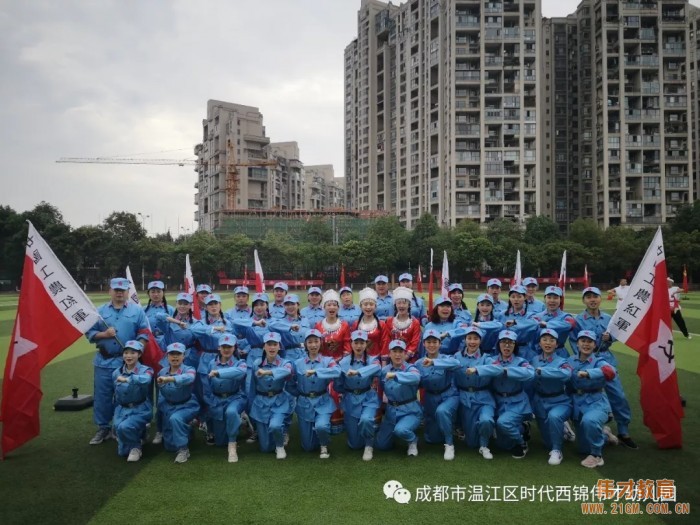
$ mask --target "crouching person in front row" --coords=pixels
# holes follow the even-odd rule
[[[131,340],[126,342],[123,352],[123,358],[124,364],[113,372],[116,408],[114,413],[113,422],[118,444],[118,455],[127,457],[127,461],[132,462],[140,461],[142,454],[142,440],[145,435],[147,426],[152,417],[152,404],[148,396],[153,378],[153,369],[138,362],[144,350],[143,344],[139,341]]]
[[[159,388],[158,409],[162,416],[164,449],[176,453],[175,463],[183,463],[187,461],[190,455],[188,446],[190,435],[190,424],[197,414],[200,408],[193,391],[196,372],[194,368],[183,364],[186,348],[182,343],[171,343],[166,349],[169,365],[161,370],[158,375],[157,384]]]

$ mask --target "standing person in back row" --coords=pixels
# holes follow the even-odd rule
[[[289,288],[286,282],[278,282],[274,284],[273,291],[273,302],[269,306],[269,314],[272,319],[281,319],[285,317],[284,300]]]
[[[139,305],[128,302],[129,279],[119,277],[110,280],[110,301],[97,309],[102,319],[84,334],[90,342],[96,344],[97,352],[93,360],[94,370],[94,391],[93,420],[99,429],[90,441],[91,446],[101,444],[104,440],[112,438],[111,423],[115,409],[113,372],[122,366],[122,356],[125,342],[139,339],[143,344],[147,342],[148,325],[145,313]]]
[[[375,278],[375,289],[377,293],[376,307],[376,315],[380,320],[384,321],[393,314],[393,299],[392,295],[389,291],[388,278],[384,275],[380,275]]]
[[[684,336],[688,339],[692,339],[692,337],[689,333],[684,319],[681,310],[680,302],[681,296],[679,287],[675,286],[673,278],[667,278],[670,308],[671,308],[671,314],[673,319]]]

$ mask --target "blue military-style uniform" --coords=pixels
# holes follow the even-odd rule
[[[556,354],[565,359],[570,356],[565,346],[569,333],[573,328],[575,324],[574,318],[569,313],[563,312],[560,308],[555,311],[545,310],[541,312],[534,313],[530,315],[530,319],[540,322],[546,322],[546,328],[551,329],[559,334],[557,350]],[[534,339],[531,345],[532,350],[537,352],[538,343]]]
[[[405,363],[397,368],[390,364],[384,367],[380,374],[380,380],[384,393],[388,399],[385,414],[376,436],[376,444],[378,449],[385,450],[392,448],[394,435],[410,444],[418,441],[415,432],[419,425],[422,414],[422,410],[417,398],[417,393],[420,381],[420,371],[413,365]],[[396,374],[393,379],[386,379],[387,374],[391,372]]]
[[[220,356],[209,363],[209,372],[216,370],[219,376],[210,377],[207,373],[207,380],[209,384],[205,400],[208,407],[208,415],[211,422],[216,445],[220,446],[236,442],[241,423],[241,414],[246,408],[247,400],[245,387],[247,367],[246,362],[233,356],[224,362]]]
[[[423,401],[424,425],[424,438],[427,443],[441,443],[453,446],[453,424],[459,405],[459,398],[458,391],[453,383],[453,373],[460,365],[459,361],[452,356],[438,356],[429,367],[424,364],[426,358],[420,359],[415,363],[421,374],[420,387],[424,389],[425,396]]]
[[[164,448],[169,451],[176,451],[188,447],[190,431],[190,423],[198,414],[200,407],[194,395],[194,385],[196,374],[195,369],[183,364],[174,373],[170,373],[170,367],[162,368],[157,377],[170,376],[175,377],[175,381],[159,385],[158,409],[161,414],[163,429],[163,440]]]
[[[424,333],[430,330],[434,330],[441,334],[447,333],[446,337],[442,339],[439,352],[442,355],[452,355],[456,353],[463,342],[463,338],[465,334],[465,330],[459,327],[459,323],[455,321],[452,322],[446,321],[437,323],[431,322],[427,323],[424,328]],[[425,350],[422,339],[419,349],[419,357],[425,356]]]
[[[461,365],[453,374],[456,387],[459,393],[461,424],[464,431],[467,444],[470,448],[487,447],[495,427],[495,412],[496,404],[491,391],[491,377],[478,374],[467,375],[465,370],[493,363],[493,356],[483,355],[479,349],[473,354],[467,354],[466,349],[454,356]]]
[[[393,316],[394,308],[393,297],[391,293],[389,293],[383,297],[378,295],[376,301],[376,308],[375,313],[379,320],[384,321],[389,317]]]
[[[543,353],[532,358],[531,363],[536,372],[532,387],[532,407],[544,444],[548,449],[561,451],[563,444],[564,423],[571,417],[572,409],[571,400],[566,390],[566,386],[571,377],[571,367],[566,360],[555,354],[547,357]]]
[[[271,320],[268,326],[269,330],[280,334],[281,338],[281,345],[284,350],[284,358],[294,363],[296,360],[306,356],[306,352],[304,344],[307,335],[311,327],[306,319],[302,318],[294,319],[286,316],[282,319]],[[298,326],[298,330],[292,330],[293,326]]]
[[[302,318],[306,320],[307,324],[312,327],[316,325],[316,323],[324,319],[325,317],[325,310],[319,305],[314,307],[310,305],[310,304],[300,310],[300,314]]]
[[[338,312],[338,316],[341,320],[345,321],[350,325],[359,319],[363,312],[359,306],[353,303],[352,307],[347,307],[343,305],[340,306]]]
[[[251,391],[255,394],[249,416],[255,421],[261,452],[271,452],[276,448],[283,447],[284,440],[285,420],[293,411],[292,397],[285,389],[286,383],[293,373],[293,367],[292,363],[277,356],[273,362],[268,362],[266,358],[256,360],[251,371]],[[272,370],[272,375],[258,376],[257,370]]]
[[[127,456],[132,448],[141,449],[142,439],[146,432],[147,425],[152,419],[152,404],[149,398],[153,376],[153,369],[138,362],[132,371],[127,370],[126,365],[114,370],[112,377],[114,382],[115,400],[116,405],[113,422],[118,444],[118,455]],[[126,383],[116,381],[120,375],[129,379]]]
[[[342,374],[334,383],[335,390],[342,394],[341,407],[344,413],[344,420],[348,445],[352,449],[359,449],[365,447],[373,447],[375,434],[375,419],[381,404],[377,391],[373,386],[374,379],[381,373],[380,361],[366,356],[363,360],[356,360],[352,354],[342,358],[339,364]],[[347,375],[348,370],[358,370],[358,375]]]

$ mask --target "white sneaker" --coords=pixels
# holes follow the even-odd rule
[[[160,432],[156,432],[151,442],[153,444],[159,445],[157,444],[162,444],[163,440],[163,434]]]
[[[607,444],[615,446],[619,444],[619,440],[618,437],[613,434],[609,426],[604,426],[603,431],[604,434],[606,438]]]
[[[276,459],[285,459],[287,456],[286,452],[284,448],[285,447],[276,447],[275,452],[276,450]]]
[[[285,432],[284,435],[284,439],[283,443],[285,447],[288,446],[290,438],[288,432]]]
[[[90,441],[89,444],[92,445],[98,445],[112,438],[111,430],[107,428],[99,428],[96,433]]]
[[[594,468],[605,465],[602,457],[592,456],[594,455],[588,455],[581,463],[581,465],[588,468]]]
[[[234,442],[228,444],[228,461],[229,463],[233,463],[238,462],[237,448],[237,444],[238,443]]]
[[[480,447],[479,449],[479,453],[481,454],[483,458],[489,460],[493,459],[493,455],[488,447]]]
[[[190,452],[189,452],[188,448],[183,448],[179,450],[178,451],[174,461],[176,463],[183,463],[187,462],[190,456]]]
[[[413,442],[408,445],[408,449],[407,454],[409,456],[417,456],[418,454],[417,442]]]
[[[199,430],[204,433],[207,434],[208,432],[208,427],[206,422],[205,421],[201,421],[199,425]]]
[[[454,460],[455,456],[455,450],[454,445],[445,444],[444,447],[445,448],[444,455],[444,460],[449,461]]]
[[[562,462],[563,456],[562,452],[558,450],[553,450],[549,452],[549,457],[548,464],[551,465],[558,465]]]
[[[574,442],[576,438],[576,435],[569,421],[568,420],[564,422],[564,427],[563,436],[564,440],[571,442]]]
[[[330,456],[327,446],[321,446],[320,449],[320,459],[328,459]]]
[[[127,460],[127,462],[137,462],[141,459],[142,455],[142,453],[141,449],[137,448],[132,448],[129,453]]]
[[[373,458],[373,447],[367,446],[365,446],[362,458],[365,461],[371,461]]]

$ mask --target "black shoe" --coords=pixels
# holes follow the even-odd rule
[[[525,457],[526,455],[526,449],[521,445],[517,445],[511,449],[511,453],[513,458],[517,459],[521,459]]]
[[[635,450],[639,448],[637,444],[633,441],[631,437],[628,435],[623,436],[622,434],[618,434],[618,438],[621,444],[622,444],[628,448],[632,449],[636,449]]]
[[[524,441],[528,442],[531,438],[530,425],[530,423],[531,422],[527,421],[523,423],[524,430],[523,428],[523,433],[522,433]]]
[[[209,445],[214,445],[216,444],[216,440],[214,434],[207,434],[206,439],[206,444]]]

